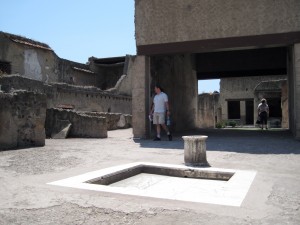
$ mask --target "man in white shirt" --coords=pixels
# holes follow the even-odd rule
[[[153,115],[153,124],[156,124],[156,127],[157,135],[154,140],[155,141],[160,141],[161,139],[160,132],[161,134],[161,127],[165,130],[168,136],[169,141],[173,140],[172,139],[172,136],[168,128],[165,123],[165,116],[167,111],[167,116],[170,116],[170,112],[169,108],[168,97],[165,93],[161,91],[161,87],[157,84],[155,87],[155,92],[156,94],[153,100],[153,103],[151,108],[150,115],[154,114]]]

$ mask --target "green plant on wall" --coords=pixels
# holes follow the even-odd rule
[[[227,125],[232,127],[236,127],[237,124],[236,121],[231,121],[233,120],[229,121],[228,120]]]
[[[216,123],[216,128],[220,128],[218,129],[223,128],[225,127],[225,122],[223,121]]]

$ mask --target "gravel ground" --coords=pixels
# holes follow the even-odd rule
[[[44,147],[4,151],[0,152],[0,224],[26,224],[30,225],[43,224],[188,224],[300,224],[300,142],[293,139],[288,131],[278,130],[261,131],[257,130],[199,130],[182,134],[175,134],[172,142],[167,141],[155,142],[148,140],[132,139],[132,129],[108,131],[108,139],[47,139]],[[200,134],[207,135],[207,159],[212,167],[247,170],[256,170],[257,174],[241,206],[237,207],[167,200],[90,191],[49,185],[46,183],[113,166],[141,161],[172,164],[183,164],[183,142],[181,135]]]

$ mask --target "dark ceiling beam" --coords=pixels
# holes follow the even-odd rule
[[[124,63],[125,61],[125,57],[112,57],[110,58],[93,58],[94,62],[94,63],[99,64],[109,64]]]
[[[198,73],[197,71],[197,79],[200,80],[220,79],[224,78],[237,77],[259,76],[276,75],[282,75],[287,74],[287,72],[286,68],[282,68],[282,69],[257,70],[237,71],[220,71],[208,73]]]
[[[228,77],[254,76],[269,75],[282,75],[287,73],[287,47],[280,47],[278,48],[269,48],[246,50],[233,51],[219,52],[203,53],[195,54],[195,57],[197,76],[198,79],[212,79]]]
[[[226,50],[258,48],[285,46],[291,45],[295,43],[300,43],[300,32],[290,32],[286,33],[268,34],[262,35],[233,37],[212,39],[203,40],[199,40],[180,42],[166,43],[143,45],[137,45],[137,55],[153,55],[168,54],[191,53],[196,53],[217,51]]]

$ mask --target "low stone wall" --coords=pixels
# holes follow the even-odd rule
[[[58,121],[68,121],[72,124],[69,132],[68,137],[93,138],[107,138],[107,133],[106,118],[104,117],[87,115],[82,113],[75,112],[75,111],[59,109],[52,108],[47,110],[46,119],[45,129],[46,127],[46,133],[47,137],[51,137],[57,122]]]
[[[197,112],[198,119],[197,117],[198,122],[197,123],[198,127],[203,128],[214,128],[216,123],[217,111],[219,97],[219,93],[211,93],[213,94],[207,93],[202,94],[198,95],[198,114]]]
[[[46,95],[32,92],[24,91],[16,91],[9,93],[4,93],[0,91],[0,150],[13,149],[36,146],[45,146],[45,130],[44,126],[46,117]]]
[[[35,80],[22,77],[18,75],[7,75],[0,77],[0,81],[1,89],[5,92],[11,92],[12,90],[23,89],[21,90],[33,91],[38,93],[42,93],[46,94],[47,98],[47,108],[59,108],[59,106],[64,105],[72,106],[76,111],[106,112],[128,114],[132,114],[131,100],[131,96],[125,95],[120,95],[113,92],[105,91],[95,87],[89,86],[79,86],[71,85],[63,83],[45,83]]]
[[[132,116],[128,114],[114,113],[96,112],[80,112],[78,113],[83,113],[89,115],[99,117],[104,117],[106,118],[107,130],[125,129],[126,128],[132,127]]]

